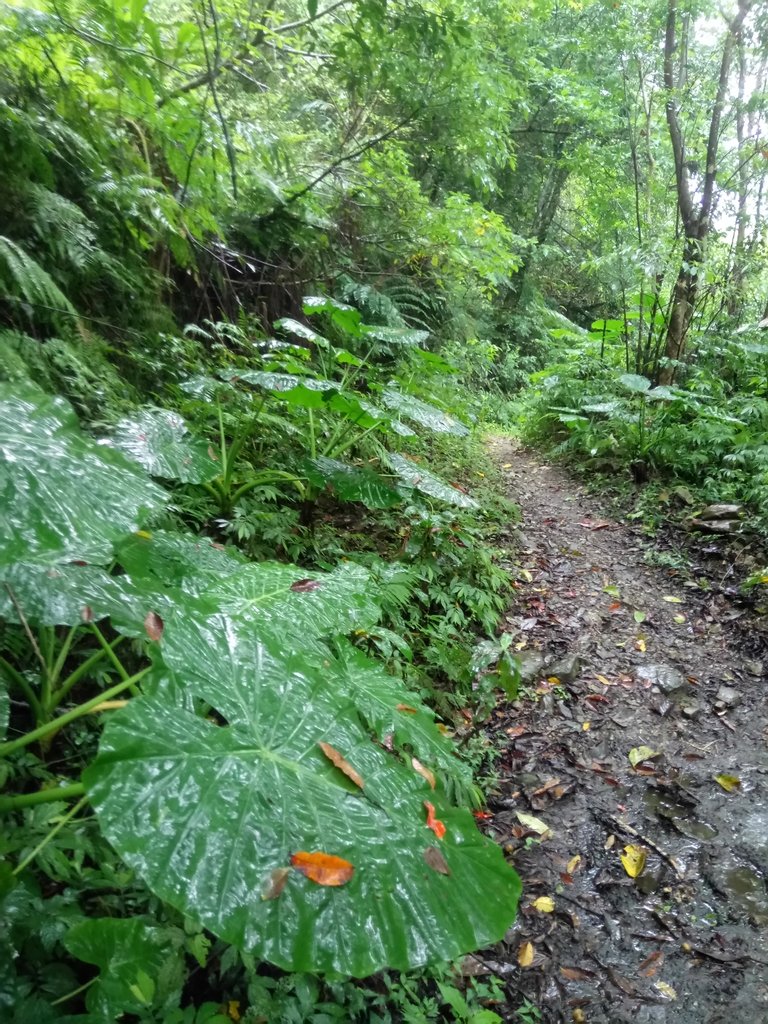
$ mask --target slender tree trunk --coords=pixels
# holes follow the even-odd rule
[[[691,166],[686,153],[686,145],[679,117],[680,84],[684,81],[688,26],[684,20],[683,40],[677,38],[678,0],[668,0],[664,55],[664,83],[666,94],[666,116],[675,163],[677,202],[684,238],[683,255],[674,288],[666,337],[664,365],[659,370],[658,379],[661,384],[670,384],[674,379],[677,366],[684,356],[697,296],[699,277],[704,265],[707,239],[711,225],[722,113],[726,99],[730,72],[736,41],[754,0],[739,0],[738,12],[730,22],[723,47],[716,93],[711,113],[702,186],[695,198],[691,186]],[[678,74],[674,74],[677,54]]]

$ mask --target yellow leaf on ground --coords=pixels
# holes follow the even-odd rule
[[[532,942],[523,942],[518,950],[517,957],[518,964],[523,968],[531,966],[534,960],[535,952]]]
[[[668,595],[663,597],[663,601],[670,603],[679,604],[683,603],[681,598],[676,596]]]
[[[608,686],[614,685],[616,684],[605,677],[605,676],[600,674],[596,674],[595,678],[602,684]]]
[[[663,981],[658,981],[654,983],[654,987],[664,996],[671,1000],[677,1000],[678,996],[676,990],[669,984]]]
[[[521,812],[516,812],[516,816],[519,822],[532,831],[543,836],[551,834],[550,827],[540,819],[528,814]]]
[[[682,614],[677,614],[673,617],[673,621],[677,624],[682,624],[686,622],[686,617]]]
[[[646,641],[644,637],[638,637],[635,641],[635,648],[642,653],[645,653],[647,648]]]
[[[632,878],[636,878],[640,876],[645,868],[647,856],[645,851],[642,847],[635,845],[628,845],[624,847],[624,851],[620,856],[621,862],[627,875]]]
[[[640,746],[630,750],[628,757],[630,764],[634,767],[643,762],[660,756],[660,753],[647,746]]]
[[[582,731],[589,731],[591,727],[591,723],[588,721],[584,721],[582,724]]]
[[[568,861],[566,869],[568,874],[573,875],[580,865],[582,859],[580,855],[577,854]]]
[[[555,906],[554,900],[548,896],[541,896],[532,901],[531,906],[536,910],[542,913],[553,913]]]
[[[741,784],[741,780],[735,776],[727,774],[719,774],[714,776],[715,781],[727,792],[732,792],[739,788]]]

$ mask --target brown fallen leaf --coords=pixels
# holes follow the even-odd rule
[[[144,626],[147,634],[152,641],[159,642],[162,636],[164,628],[164,624],[160,615],[153,611],[149,611],[146,616],[144,622]]]
[[[662,965],[664,960],[664,954],[660,949],[653,952],[640,963],[638,970],[643,976],[648,977],[655,975]]]
[[[313,591],[320,588],[322,586],[321,581],[309,578],[308,578],[298,580],[291,584],[289,589],[293,592],[298,593],[304,593]]]
[[[595,977],[595,972],[577,967],[561,966],[560,971],[561,976],[568,980],[577,981],[582,981]]]
[[[261,899],[265,901],[275,899],[279,897],[285,887],[290,871],[290,867],[280,867],[275,869],[271,873],[270,878],[261,894]]]
[[[434,790],[436,786],[436,779],[434,773],[429,769],[424,766],[414,757],[412,757],[412,766],[414,770],[426,780],[432,790]]]
[[[363,790],[364,784],[362,777],[334,747],[325,742],[319,742],[318,744],[324,755],[357,786]]]
[[[533,964],[535,956],[535,950],[533,944],[530,942],[525,942],[520,945],[517,954],[517,961],[520,967],[524,968],[529,967]]]
[[[600,520],[592,521],[594,520],[585,519],[577,524],[592,531],[602,530],[610,527],[611,525],[610,521]]]
[[[323,886],[341,886],[350,880],[354,873],[354,866],[349,862],[339,857],[322,852],[313,852],[299,851],[290,857],[291,865],[313,882]]]
[[[423,854],[426,864],[437,872],[447,876],[452,874],[443,854],[437,847],[431,846],[425,849]]]

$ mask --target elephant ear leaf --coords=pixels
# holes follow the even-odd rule
[[[144,408],[133,417],[120,420],[109,440],[101,443],[111,445],[139,464],[152,476],[176,480],[186,483],[201,483],[211,481],[221,470],[206,442],[192,437],[182,417],[177,413],[166,409]]]
[[[335,674],[333,662],[313,664],[303,655],[291,655],[284,640],[258,640],[252,629],[217,613],[206,620],[178,619],[167,625],[161,647],[164,660],[188,693],[212,709],[206,719],[151,697],[136,698],[110,718],[102,736],[99,755],[82,777],[103,831],[118,852],[159,897],[236,947],[291,971],[332,972],[362,977],[388,966],[398,970],[452,957],[501,939],[514,917],[521,884],[498,846],[480,834],[469,811],[453,807],[414,770],[373,738]],[[425,869],[425,851],[437,843],[448,872]],[[306,864],[344,867],[338,876],[307,874]],[[364,790],[323,751],[331,748],[364,784]],[[445,827],[440,839],[428,825],[430,812]]]
[[[0,506],[4,523],[0,535],[0,568],[21,561],[49,565],[72,560],[103,564],[111,559],[114,542],[139,527],[149,513],[166,505],[167,493],[150,481],[145,472],[119,452],[101,446],[81,433],[73,408],[64,399],[51,397],[32,387],[0,385]]]
[[[469,495],[455,486],[447,483],[421,465],[409,458],[397,453],[389,453],[386,457],[389,464],[403,483],[428,496],[443,502],[465,508],[474,509],[480,508],[478,503]]]
[[[328,487],[334,491],[342,501],[361,502],[368,508],[389,508],[401,503],[403,499],[401,494],[386,482],[380,475],[365,467],[358,467],[324,456],[307,461],[305,468],[307,476],[311,483],[317,487]]]
[[[411,420],[437,433],[444,433],[461,436],[469,434],[468,428],[458,419],[446,412],[410,394],[391,388],[386,388],[381,395],[381,401],[389,409],[396,413],[401,417]]]
[[[380,609],[371,595],[373,587],[366,569],[354,563],[343,563],[330,573],[314,572],[307,576],[307,570],[286,564],[265,562],[250,564],[210,586],[201,596],[216,603],[234,620],[248,624],[262,636],[266,630],[272,636],[289,636],[309,640],[346,633],[354,629],[371,627],[380,617]]]

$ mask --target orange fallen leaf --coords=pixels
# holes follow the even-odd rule
[[[522,967],[530,967],[533,963],[535,956],[535,952],[533,944],[530,942],[523,942],[518,949],[517,958],[518,964]]]
[[[435,809],[432,803],[424,800],[423,804],[427,812],[427,816],[426,827],[432,830],[438,839],[442,839],[446,833],[446,827],[443,822],[435,817]]]
[[[356,785],[360,788],[364,788],[364,783],[362,777],[336,749],[329,744],[324,742],[319,742],[319,746],[325,756]]]
[[[164,624],[160,615],[153,611],[147,613],[144,622],[144,627],[151,641],[159,642],[162,636],[164,628]]]
[[[339,857],[321,852],[310,852],[300,851],[290,856],[291,865],[311,880],[322,886],[341,886],[350,880],[355,870],[351,863]]]
[[[436,785],[436,779],[434,773],[429,769],[424,766],[414,757],[412,757],[412,768],[425,779],[433,791]]]
[[[396,710],[413,714],[417,714],[417,709],[411,706],[404,704],[400,703],[396,705]]]
[[[266,901],[276,899],[282,892],[285,886],[290,873],[290,867],[279,867],[272,871],[269,880],[261,894],[261,899]]]
[[[450,869],[447,864],[445,858],[440,850],[434,846],[430,846],[425,849],[423,854],[425,862],[435,871],[447,876],[451,874]]]

